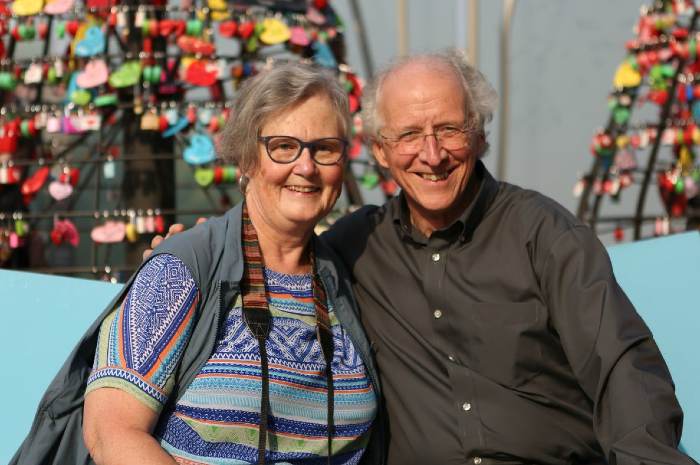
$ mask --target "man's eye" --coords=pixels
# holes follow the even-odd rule
[[[461,128],[453,126],[445,126],[438,129],[437,133],[442,136],[447,136],[445,137],[453,136],[461,132]]]
[[[411,141],[416,139],[422,135],[423,134],[417,131],[407,131],[402,133],[398,136],[398,140],[405,141]]]

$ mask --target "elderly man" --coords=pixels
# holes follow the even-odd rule
[[[651,334],[615,280],[607,254],[593,233],[554,201],[535,192],[494,180],[479,159],[488,148],[483,125],[491,118],[496,94],[480,73],[468,65],[458,53],[415,56],[398,62],[377,76],[364,95],[365,125],[377,163],[388,169],[403,191],[381,207],[365,207],[339,221],[324,237],[342,257],[354,276],[354,290],[362,312],[362,321],[374,349],[384,390],[389,427],[389,465],[523,463],[615,463],[619,464],[694,463],[675,449],[680,438],[682,416],[669,373]]]
[[[365,125],[377,163],[388,169],[403,191],[381,207],[365,207],[339,221],[323,236],[344,260],[354,277],[354,290],[362,312],[362,320],[378,362],[388,420],[388,465],[477,465],[513,463],[582,464],[691,464],[695,462],[676,450],[681,432],[682,415],[667,368],[649,331],[616,282],[606,252],[593,233],[557,203],[537,193],[494,180],[480,160],[488,147],[483,125],[490,120],[496,96],[490,84],[456,52],[415,56],[395,63],[378,75],[365,92]]]

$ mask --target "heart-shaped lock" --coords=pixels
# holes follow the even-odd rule
[[[79,234],[75,225],[68,219],[54,220],[54,227],[51,234],[51,238],[57,246],[64,241],[76,248],[79,244]]]
[[[25,180],[20,188],[23,195],[33,195],[41,189],[48,178],[49,172],[49,166],[41,166],[38,170]]]
[[[89,27],[85,32],[84,38],[76,44],[74,52],[76,56],[83,57],[90,57],[104,52],[106,42],[105,35],[99,26],[94,25]]]
[[[88,62],[83,71],[78,76],[76,81],[79,86],[85,89],[93,88],[101,85],[107,82],[109,73],[108,67],[103,59],[95,59]]]
[[[185,76],[185,80],[189,83],[196,86],[210,86],[216,83],[218,78],[218,67],[213,63],[200,60],[194,60],[187,68]]]
[[[14,90],[17,84],[16,78],[14,74],[8,71],[0,71],[0,89],[5,90]]]
[[[633,67],[628,61],[624,61],[618,68],[614,76],[613,83],[614,87],[618,89],[638,87],[641,83],[641,76],[639,72],[633,68]]]
[[[273,45],[283,43],[289,40],[291,36],[291,32],[286,24],[277,18],[265,18],[262,23],[263,32],[260,35],[260,39],[264,44]]]
[[[91,232],[91,238],[94,242],[102,244],[123,242],[126,232],[126,227],[125,222],[109,220],[104,223],[103,225],[94,227]]]
[[[57,116],[51,116],[47,118],[46,129],[47,133],[57,133],[61,131],[62,127],[61,123],[61,119]]]
[[[35,15],[41,12],[43,5],[43,0],[15,0],[12,4],[11,8],[14,15],[19,16],[26,16]]]
[[[49,185],[48,190],[51,197],[58,201],[63,200],[67,198],[72,194],[73,190],[73,186],[69,183],[65,182],[53,181]]]
[[[247,20],[240,23],[238,27],[238,34],[241,38],[246,40],[250,38],[255,30],[255,23],[249,20]]]
[[[211,168],[197,167],[194,173],[194,178],[198,185],[205,188],[212,184],[214,180],[214,169]]]
[[[73,6],[75,0],[49,0],[44,7],[44,13],[51,15],[60,15],[64,14],[70,10]]]
[[[312,23],[318,25],[324,25],[326,22],[326,17],[317,9],[313,7],[308,7],[306,14],[306,18]]]
[[[204,134],[196,134],[191,137],[189,146],[184,150],[183,157],[186,162],[191,165],[200,165],[212,162],[215,158],[215,150],[213,142],[210,137]],[[213,178],[213,171],[212,173],[212,180]]]
[[[321,66],[334,69],[337,68],[337,63],[334,56],[332,51],[329,46],[324,42],[320,41],[316,41],[311,45],[314,52],[313,58],[315,63],[319,64]]]
[[[41,82],[43,77],[43,68],[42,64],[38,63],[31,63],[27,69],[24,74],[24,84],[35,84]]]
[[[123,64],[114,72],[110,75],[108,81],[111,86],[117,88],[129,87],[137,84],[140,78],[142,68],[139,61],[130,61]]]
[[[233,20],[227,20],[229,21],[224,21],[219,24],[219,34],[223,37],[229,38],[233,38],[237,34],[238,30],[238,23]]]
[[[301,47],[306,47],[310,44],[310,40],[309,36],[306,31],[306,29],[300,26],[295,26],[291,28],[289,42],[294,45]]]

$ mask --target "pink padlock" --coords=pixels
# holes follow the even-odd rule
[[[10,248],[15,249],[19,247],[20,245],[20,239],[16,232],[11,232],[9,236],[9,244]]]

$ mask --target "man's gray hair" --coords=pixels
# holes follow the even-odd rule
[[[341,138],[347,138],[351,125],[351,119],[347,94],[334,74],[316,66],[299,62],[288,62],[262,71],[255,76],[246,80],[234,96],[232,112],[223,129],[219,148],[221,157],[226,161],[235,163],[244,172],[250,174],[258,167],[258,137],[263,127],[270,119],[316,95],[324,95],[328,97],[335,111]]]
[[[461,81],[464,92],[464,112],[468,123],[483,131],[485,124],[491,120],[497,103],[497,93],[493,87],[478,69],[469,64],[464,53],[455,49],[447,49],[447,50],[404,57],[392,62],[379,72],[364,89],[362,104],[363,134],[371,139],[375,139],[383,125],[378,109],[378,103],[383,84],[387,77],[404,66],[411,63],[430,62],[443,64],[449,67]]]

